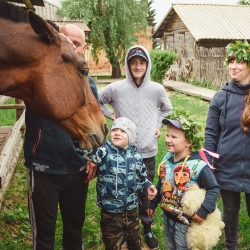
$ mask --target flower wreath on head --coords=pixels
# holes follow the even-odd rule
[[[239,62],[247,61],[248,63],[249,68],[250,66],[250,45],[246,39],[243,43],[241,40],[237,40],[234,42],[230,43],[225,47],[227,54],[226,59],[225,57],[224,65],[229,65],[229,59],[233,56],[234,56],[236,61]]]
[[[192,142],[192,151],[194,151],[199,152],[200,156],[205,163],[212,169],[214,170],[218,170],[219,169],[213,167],[208,160],[204,152],[206,152],[213,157],[218,158],[219,158],[219,154],[210,151],[203,148],[202,147],[204,143],[204,138],[201,133],[201,131],[202,127],[196,123],[190,115],[185,111],[173,111],[173,112],[170,116],[166,117],[166,119],[177,120],[181,123],[183,129],[186,137],[189,142]]]
[[[196,123],[190,115],[185,111],[181,111],[175,110],[177,111],[173,111],[173,113],[169,116],[165,118],[173,120],[178,120],[181,124],[184,131],[186,137],[188,141],[192,143],[192,150],[195,151],[199,151],[202,147],[204,140],[203,135],[202,137],[201,131],[202,127]]]

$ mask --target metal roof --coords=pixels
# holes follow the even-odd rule
[[[40,6],[44,6],[44,1],[42,0],[31,0],[32,5]],[[23,4],[24,3],[23,0],[7,0],[7,1],[15,3],[19,3]]]
[[[250,19],[250,5],[234,5],[212,4],[172,4],[171,8],[162,21],[156,29],[153,35],[153,38],[163,38],[164,32],[172,22],[172,17],[177,14],[195,39],[197,41],[205,39],[224,39],[228,40],[237,39],[250,39],[250,31],[249,27]]]

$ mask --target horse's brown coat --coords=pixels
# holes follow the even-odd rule
[[[76,54],[71,44],[53,28],[39,16],[30,11],[28,15],[30,23],[17,23],[0,17],[0,94],[10,96],[24,100],[27,108],[40,117],[50,120],[59,126],[73,136],[78,138],[82,148],[90,149],[101,145],[104,143],[107,130],[104,117],[100,108],[90,88],[86,74],[88,70],[86,62]],[[0,0],[0,5],[4,2]]]

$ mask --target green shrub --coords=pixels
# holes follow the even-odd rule
[[[154,81],[161,83],[163,83],[163,79],[165,74],[170,67],[173,63],[177,55],[174,52],[166,50],[160,50],[154,49],[156,50],[151,50],[149,54],[152,62],[151,79]]]

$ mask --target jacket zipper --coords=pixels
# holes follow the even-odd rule
[[[127,156],[125,152],[124,161],[126,165],[126,169],[125,167],[126,171],[125,173],[126,179],[126,184],[125,191],[126,189],[124,200],[124,211],[128,210],[127,209],[127,191],[129,187],[128,186],[128,175],[129,171],[128,171]]]

